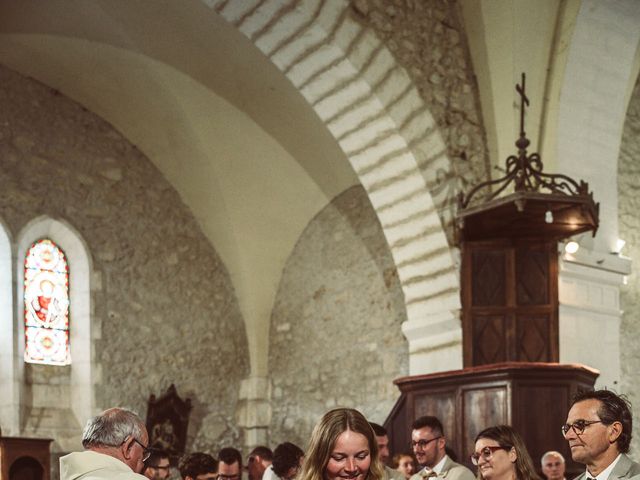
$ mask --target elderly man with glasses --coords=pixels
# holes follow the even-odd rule
[[[148,434],[144,424],[136,414],[128,410],[120,408],[111,408],[88,421],[83,431],[82,442],[85,452],[75,452],[60,458],[60,480],[105,480],[109,479],[124,480],[147,480],[141,473],[144,467],[144,461],[148,459],[151,452],[148,448]]]
[[[412,427],[411,446],[415,456],[422,469],[412,476],[410,480],[422,480],[431,477],[445,478],[449,480],[475,480],[475,476],[468,468],[453,461],[446,453],[446,440],[442,424],[435,416],[423,416],[414,421]]]
[[[567,422],[562,427],[562,432],[569,445],[573,460],[586,466],[586,471],[575,479],[577,480],[597,479],[595,480],[626,479],[640,475],[640,465],[629,458],[626,454],[629,450],[632,433],[632,414],[627,400],[607,390],[581,392],[575,397],[567,417]]]

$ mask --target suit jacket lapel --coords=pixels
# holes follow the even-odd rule
[[[628,456],[622,453],[618,462],[612,471],[609,477],[612,480],[616,478],[622,478],[626,477],[628,473],[632,463]]]
[[[447,456],[445,463],[439,476],[440,477],[444,479],[447,475],[449,471],[452,467],[453,466],[453,462],[450,457]]]

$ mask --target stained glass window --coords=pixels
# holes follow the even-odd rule
[[[71,363],[69,339],[69,271],[65,253],[50,239],[43,239],[34,243],[26,253],[24,274],[25,362],[55,365],[66,365]]]

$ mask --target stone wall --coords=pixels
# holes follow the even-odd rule
[[[489,178],[490,172],[488,152],[480,107],[479,94],[472,67],[460,11],[456,3],[443,0],[351,0],[353,17],[371,27],[395,56],[399,64],[405,68],[436,121],[446,145],[456,177],[443,179],[438,187],[450,189],[451,212],[443,218],[450,218],[454,207],[455,193],[460,189],[469,190],[469,186]],[[447,225],[447,233],[451,240],[451,226]]]
[[[640,392],[637,387],[640,380],[640,350],[636,347],[640,341],[640,280],[639,276],[640,254],[640,186],[640,117],[640,78],[635,86],[627,111],[618,164],[619,220],[620,238],[627,241],[622,254],[630,257],[633,263],[632,273],[628,278],[628,284],[621,287],[621,304],[623,311],[620,336],[621,340],[622,390],[632,402],[635,420],[640,419]],[[632,454],[640,451],[640,440],[636,431],[632,443]]]
[[[28,221],[43,215],[65,221],[75,229],[85,241],[93,264],[92,309],[97,380],[96,399],[98,408],[120,405],[135,409],[144,416],[149,393],[162,394],[171,383],[175,384],[180,395],[190,397],[193,402],[188,448],[216,450],[224,444],[238,443],[239,432],[234,423],[239,381],[248,374],[248,354],[244,326],[232,285],[224,265],[175,191],[146,157],[107,123],[57,92],[0,66],[0,216],[14,240]]]
[[[273,383],[271,441],[272,445],[289,440],[304,448],[315,423],[328,409],[338,406],[354,407],[360,410],[373,421],[382,423],[400,394],[391,381],[395,378],[408,374],[408,345],[401,332],[401,323],[406,320],[403,296],[389,249],[374,211],[363,188],[358,186],[347,190],[336,198],[311,221],[301,236],[286,264],[272,314],[269,366]]]

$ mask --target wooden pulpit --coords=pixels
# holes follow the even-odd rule
[[[475,436],[484,428],[502,424],[512,425],[522,436],[533,459],[538,464],[543,453],[550,450],[560,451],[567,460],[567,472],[572,473],[584,468],[572,463],[567,443],[561,433],[571,399],[580,390],[592,390],[598,374],[596,370],[580,365],[566,365],[554,363],[524,362],[507,362],[467,368],[460,370],[400,378],[394,382],[401,391],[401,396],[385,423],[389,436],[392,453],[410,452],[411,424],[415,418],[425,415],[437,416],[443,424],[448,445],[457,454],[459,463],[467,464],[473,471],[469,457],[473,453]]]
[[[50,447],[51,439],[44,439],[13,437],[0,437],[0,480],[50,480]]]

